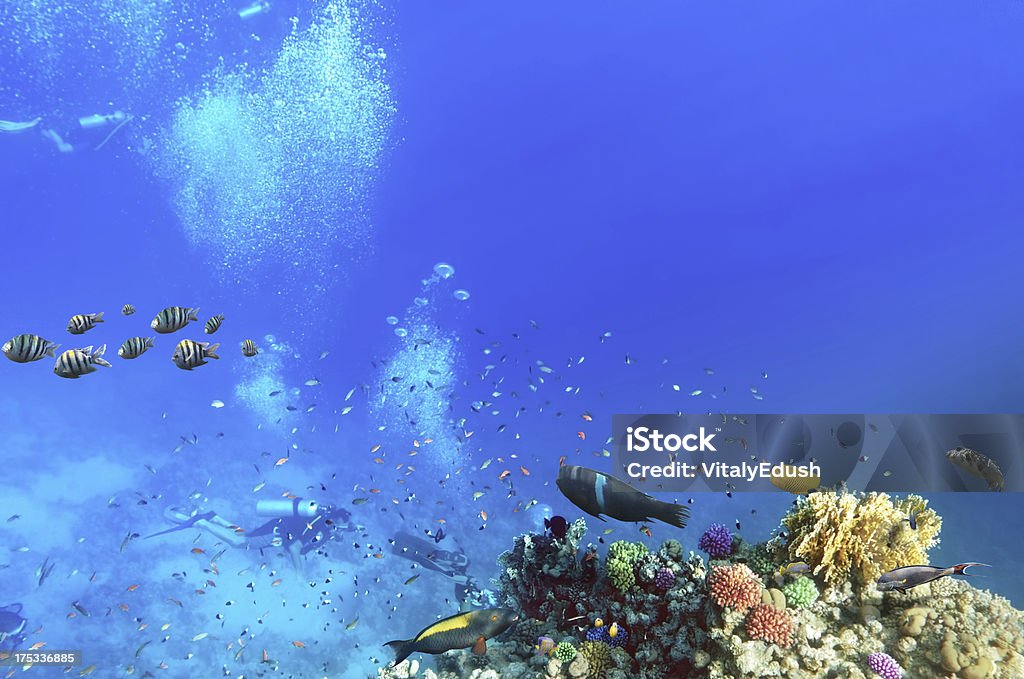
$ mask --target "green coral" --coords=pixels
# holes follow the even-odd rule
[[[795,608],[806,608],[815,602],[819,595],[817,587],[812,579],[805,576],[801,576],[784,586],[782,591],[785,596],[786,602]]]
[[[814,574],[823,578],[827,588],[835,588],[850,580],[860,586],[872,583],[883,573],[903,565],[928,563],[927,551],[939,542],[941,519],[935,511],[927,508],[927,501],[916,495],[894,500],[884,493],[858,494],[823,490],[799,499],[794,507],[781,521],[789,533],[786,545],[790,561],[803,560],[811,567]],[[916,516],[916,530],[912,529],[905,519],[912,513]]]
[[[554,657],[564,663],[570,662],[574,659],[578,652],[575,646],[569,642],[561,642],[554,648]]]
[[[606,671],[612,666],[611,650],[607,644],[601,642],[591,641],[587,641],[580,644],[579,652],[588,661],[588,679],[602,679],[605,675]]]
[[[681,543],[674,539],[665,540],[661,547],[661,551],[664,558],[677,561],[681,560],[683,553],[683,549]]]
[[[610,545],[606,561],[606,570],[610,581],[620,591],[625,592],[634,586],[636,582],[635,573],[635,564],[643,557],[648,554],[648,549],[642,542],[616,541]]]
[[[750,569],[763,578],[770,576],[776,571],[776,566],[767,549],[763,542],[753,547],[743,554]]]

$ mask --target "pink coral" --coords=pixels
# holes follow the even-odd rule
[[[711,597],[719,606],[732,608],[741,612],[745,611],[758,604],[761,600],[762,584],[757,575],[745,564],[737,564],[726,566],[714,566],[708,577],[708,584]]]
[[[794,627],[793,620],[785,609],[778,609],[768,604],[757,604],[747,616],[745,625],[748,636],[752,639],[756,639],[776,644],[781,647],[786,648],[791,644]]]

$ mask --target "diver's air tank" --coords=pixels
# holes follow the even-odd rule
[[[243,20],[247,20],[261,14],[269,12],[270,8],[270,3],[265,0],[258,0],[241,9],[238,13],[240,18]]]
[[[126,114],[121,111],[116,111],[106,115],[96,114],[79,118],[80,126],[84,129],[93,129],[103,127],[109,125],[123,123],[126,119]]]
[[[274,517],[299,517],[312,518],[316,516],[318,509],[318,505],[315,501],[301,498],[292,499],[268,500],[261,500],[257,502],[256,511],[259,516]]]

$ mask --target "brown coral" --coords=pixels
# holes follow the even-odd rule
[[[711,597],[719,606],[732,608],[741,612],[745,611],[759,603],[761,599],[762,583],[756,574],[745,564],[735,564],[726,566],[719,565],[713,567],[708,577],[708,585]]]
[[[748,614],[745,623],[745,629],[750,639],[761,640],[786,648],[791,645],[794,626],[792,618],[786,610],[781,610],[769,604],[758,604]]]
[[[814,493],[798,501],[796,505],[781,521],[789,533],[787,544],[789,559],[806,561],[812,568],[815,575],[821,575],[829,588],[839,587],[852,577],[857,585],[872,583],[884,572],[903,565],[928,563],[927,551],[939,542],[941,519],[933,510],[927,508],[927,501],[914,494],[894,501],[885,493],[856,494],[828,491]],[[916,518],[916,531],[906,520],[911,514]]]

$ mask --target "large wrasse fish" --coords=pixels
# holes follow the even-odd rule
[[[421,630],[412,640],[395,640],[385,643],[396,653],[392,666],[397,665],[413,653],[440,654],[450,650],[472,647],[474,654],[483,655],[486,651],[486,641],[505,631],[515,623],[519,617],[513,610],[505,608],[493,608],[476,610],[458,614],[440,620]]]
[[[572,503],[591,516],[604,520],[602,514],[626,522],[645,522],[656,519],[681,528],[685,526],[689,517],[688,507],[660,501],[607,474],[580,466],[561,466],[556,483],[559,489]]]
[[[945,453],[946,458],[953,464],[966,472],[984,479],[988,485],[989,490],[999,492],[1004,491],[1005,483],[1003,475],[997,464],[986,456],[971,449],[963,447],[957,447]]]

